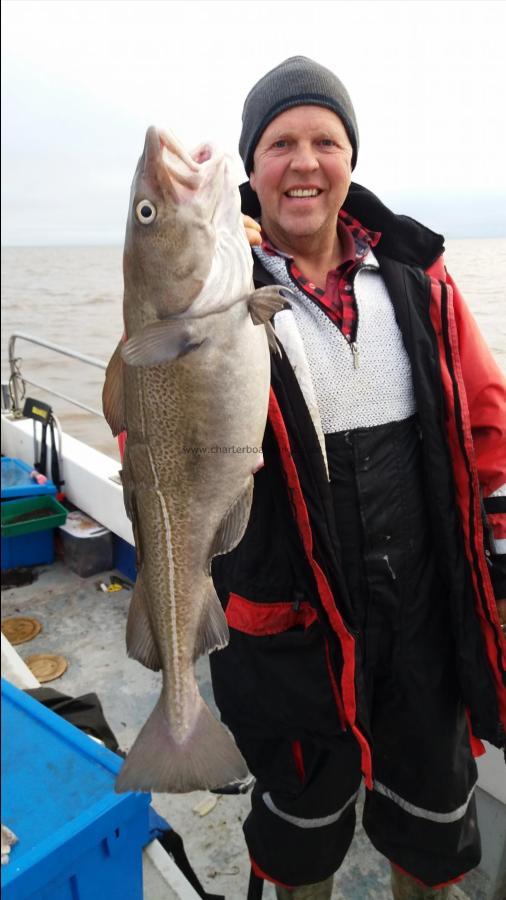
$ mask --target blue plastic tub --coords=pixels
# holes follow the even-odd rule
[[[40,531],[15,537],[1,537],[1,571],[22,567],[50,564],[54,561],[54,529],[49,529],[44,531]]]
[[[50,494],[31,496],[3,501],[1,507],[1,570],[50,563],[54,560],[54,528],[66,522],[67,510]]]
[[[12,847],[9,864],[2,866],[2,900],[142,900],[142,847],[150,841],[149,812],[150,794],[115,794],[113,787],[122,759],[93,740],[17,688],[2,679],[2,741],[3,781],[1,821],[18,836],[19,842]]]
[[[30,477],[33,467],[16,458],[11,458],[5,457],[1,459],[1,499],[10,499],[37,496],[43,494],[56,494],[56,486],[49,478],[45,485],[40,485]]]
[[[114,568],[135,583],[137,575],[136,554],[135,547],[117,535],[113,535],[113,550]]]

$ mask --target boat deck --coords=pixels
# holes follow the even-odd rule
[[[102,582],[109,584],[109,572],[83,579],[68,570],[60,560],[49,566],[36,568],[33,584],[4,588],[2,592],[2,618],[18,615],[33,616],[42,623],[42,631],[34,639],[15,648],[23,659],[35,653],[54,653],[63,655],[69,662],[67,671],[48,686],[74,697],[93,690],[101,700],[105,716],[123,750],[128,750],[159,696],[160,674],[151,672],[126,656],[124,639],[126,620],[131,591],[127,589],[105,594],[98,586]],[[201,800],[214,797],[206,792],[194,792],[186,795],[153,794],[153,806],[183,838],[187,855],[201,882],[208,892],[225,895],[226,900],[242,900],[246,897],[249,872],[249,862],[241,827],[249,809],[249,795],[219,797],[213,809],[202,817],[193,810]],[[333,900],[391,900],[388,863],[370,844],[359,822],[351,849],[335,880]],[[454,900],[486,900],[488,879],[476,870],[454,889]],[[201,692],[207,703],[215,710],[207,658],[201,658],[197,665],[197,674]],[[272,885],[266,884],[263,898],[270,900],[275,896]],[[162,893],[158,896],[148,900],[162,900]]]

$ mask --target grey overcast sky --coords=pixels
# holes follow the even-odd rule
[[[450,236],[506,236],[506,159],[505,72],[506,4],[500,0],[382,0],[345,2],[310,0],[113,0],[3,0],[2,11],[2,243],[28,245],[122,243],[130,183],[148,124],[170,128],[189,148],[209,139],[237,157],[238,181],[244,173],[236,150],[244,98],[255,80],[283,59],[294,54],[308,55],[334,70],[347,86],[355,106],[361,143],[355,180],[371,188],[397,211],[407,213]]]

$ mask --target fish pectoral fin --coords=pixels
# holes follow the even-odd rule
[[[135,585],[127,619],[126,638],[127,652],[128,656],[138,661],[146,667],[154,671],[158,671],[162,668],[157,647],[154,640],[147,608],[142,578],[138,575]]]
[[[121,431],[125,430],[125,421],[123,383],[123,364],[121,353],[123,344],[120,340],[111,358],[106,370],[105,381],[102,394],[102,400],[104,416],[111,429],[113,436],[118,435]]]
[[[227,645],[229,640],[229,632],[227,620],[211,579],[209,579],[209,587],[202,608],[201,617],[197,631],[194,655],[194,662],[202,655],[221,649]]]
[[[214,556],[226,553],[233,549],[240,541],[246,529],[250,514],[253,494],[253,477],[251,476],[248,480],[246,487],[228,510],[216,532],[211,547],[209,563]]]
[[[267,334],[268,344],[271,351],[276,354],[282,355],[280,346],[277,341],[275,331],[273,326],[271,322],[267,321],[265,324],[265,329]]]
[[[187,320],[180,320],[169,319],[149,324],[139,333],[131,338],[122,345],[121,354],[123,360],[127,365],[136,366],[150,366],[162,364],[173,361],[199,348],[206,339],[198,329]]]
[[[264,324],[271,319],[272,316],[283,309],[290,308],[287,302],[292,295],[290,290],[282,286],[273,285],[257,289],[248,298],[248,305],[252,321],[255,325]]]

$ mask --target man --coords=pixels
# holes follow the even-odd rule
[[[261,896],[262,878],[275,882],[278,898],[330,898],[333,875],[346,855],[355,828],[355,800],[363,777],[367,787],[363,823],[372,844],[391,861],[394,898],[451,897],[451,885],[481,860],[473,794],[480,737],[504,747],[506,729],[505,646],[495,599],[506,597],[506,580],[498,551],[504,546],[506,394],[503,380],[442,260],[443,238],[411,219],[393,214],[370,191],[350,182],[358,151],[358,132],[351,100],[337,76],[309,59],[294,56],[262,77],[245,101],[240,150],[250,182],[241,188],[257,286],[278,282],[292,289],[291,305],[273,318],[280,351],[272,355],[272,392],[264,444],[265,467],[256,474],[253,507],[247,531],[235,551],[214,561],[213,575],[232,632],[229,647],[211,657],[215,697],[256,779],[251,812],[243,827],[252,861],[250,897]]]

